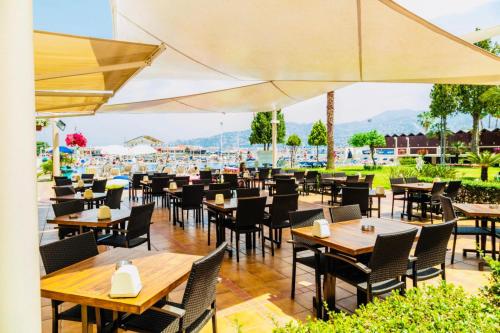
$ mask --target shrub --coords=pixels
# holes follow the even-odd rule
[[[377,165],[363,165],[363,169],[366,170],[371,171],[376,170],[380,170],[384,167]]]
[[[490,303],[496,306],[496,307],[500,307],[500,261],[493,260],[491,257],[487,256],[484,259],[490,268],[492,272],[489,277],[489,281],[488,285],[484,287],[481,291],[482,295],[488,299]]]
[[[43,174],[51,174],[53,170],[53,161],[54,160],[50,159],[41,164],[41,169]]]
[[[398,159],[400,165],[403,166],[416,166],[416,159],[412,157],[402,157]]]
[[[496,203],[500,202],[500,182],[486,182],[466,179],[462,178],[462,185],[458,195],[455,202],[476,203]],[[423,182],[432,182],[434,178],[426,177],[419,177],[419,180]]]
[[[419,176],[426,177],[431,177],[433,178],[438,177],[442,178],[455,179],[457,173],[456,169],[445,165],[438,165],[424,164],[419,174]]]
[[[411,177],[415,177],[419,174],[415,167],[401,166],[397,166],[395,167],[390,167],[389,170],[389,178],[398,178],[402,177],[406,178]]]
[[[500,313],[499,308],[490,303],[488,298],[481,295],[477,296],[471,296],[465,293],[463,289],[444,282],[437,287],[428,285],[408,290],[406,297],[394,293],[384,300],[375,299],[373,303],[359,307],[352,316],[344,313],[331,313],[328,321],[309,319],[303,323],[290,322],[284,327],[277,328],[273,331],[277,333],[289,332],[298,333],[315,332],[319,333],[326,332],[336,333],[351,332],[498,332],[500,328]]]

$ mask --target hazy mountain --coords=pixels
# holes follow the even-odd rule
[[[335,141],[336,146],[345,146],[350,136],[356,133],[375,129],[384,134],[388,134],[417,133],[422,131],[417,120],[417,115],[424,111],[410,110],[394,110],[384,112],[370,119],[364,121],[360,121],[341,123],[335,125]],[[225,149],[238,147],[238,141],[240,147],[246,147],[250,146],[248,139],[251,130],[227,132],[222,135],[223,145]],[[205,137],[186,140],[179,140],[172,143],[207,147],[219,147],[220,143],[220,134],[215,136]],[[300,123],[286,122],[286,128],[287,136],[293,133],[300,136],[303,143],[307,143],[307,138],[313,123],[298,124]],[[471,125],[471,119],[466,115],[460,114],[449,118],[449,128],[454,131],[461,130],[468,130]]]

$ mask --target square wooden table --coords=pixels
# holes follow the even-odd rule
[[[95,202],[98,207],[98,203],[106,198],[106,193],[104,192],[94,192],[92,198],[88,199],[84,198],[82,193],[77,193],[68,195],[51,197],[50,200],[55,201],[58,203],[61,202],[77,200],[83,201],[87,203],[89,209],[93,208],[93,203]]]
[[[89,228],[108,228],[127,220],[130,216],[131,209],[111,209],[111,219],[101,219],[103,220],[97,219],[98,209],[90,209],[77,213],[59,216],[60,217],[55,217],[52,213],[47,219],[47,223],[68,226],[78,227],[81,234],[84,227]]]
[[[155,252],[138,249],[132,249],[116,248],[47,275],[41,278],[41,296],[50,299],[79,304],[82,306],[82,332],[88,332],[87,310],[88,306],[96,307],[96,316],[100,317],[100,309],[107,309],[113,311],[113,318],[118,318],[118,312],[141,314],[148,309],[182,283],[188,278],[193,262],[201,258],[200,256],[165,252]],[[138,296],[130,298],[110,298],[109,293],[111,289],[111,279],[117,261],[130,259],[138,269],[143,287]],[[98,331],[101,329],[98,324]]]
[[[390,185],[394,188],[404,189],[408,192],[417,192],[426,193],[431,192],[433,187],[433,183],[418,182],[420,183],[412,183],[394,184]],[[413,215],[413,203],[407,195],[407,209],[406,213],[401,213],[402,219],[406,215],[410,221],[414,216],[418,218],[418,216]],[[422,211],[422,217],[426,216],[423,209]]]

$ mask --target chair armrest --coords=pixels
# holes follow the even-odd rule
[[[366,274],[370,274],[371,273],[371,269],[367,267],[367,266],[360,262],[358,262],[356,258],[341,254],[336,253],[336,254],[329,253],[325,253],[324,255],[331,258],[336,259],[351,265],[352,266],[356,268],[362,272]]]
[[[129,231],[125,229],[120,229],[112,228],[107,230],[114,231],[123,233],[127,233]]]
[[[173,316],[177,318],[181,318],[185,315],[186,311],[183,309],[178,308],[167,304],[168,305],[164,305],[162,308],[156,307],[152,307],[150,308],[151,310],[167,314]]]
[[[292,240],[287,240],[287,244],[288,243],[298,246],[301,246],[306,248],[316,253],[316,254],[323,253],[323,252],[319,250],[319,249],[307,244],[291,239]]]
[[[408,259],[410,263],[413,263],[417,261],[418,259],[417,257],[413,256],[410,255]]]

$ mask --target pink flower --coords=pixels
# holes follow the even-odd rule
[[[79,133],[74,133],[72,134],[68,134],[65,139],[66,145],[70,147],[76,147],[74,146],[82,147],[86,147],[87,143],[87,140],[83,134]]]

